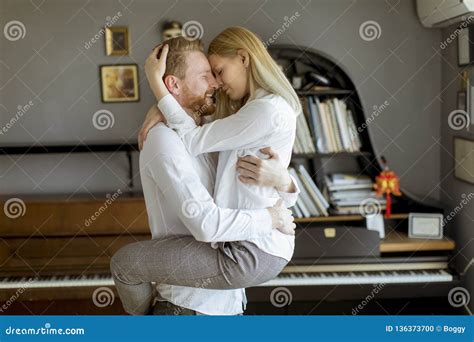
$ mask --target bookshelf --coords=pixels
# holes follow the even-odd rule
[[[313,153],[297,153],[292,155],[292,159],[300,159],[304,158],[311,159],[317,157],[322,158],[341,157],[345,157],[364,156],[368,157],[372,156],[372,154],[368,152],[361,151],[353,152],[342,151],[342,152],[320,153],[319,152]]]
[[[302,98],[309,97],[318,98],[320,102],[336,99],[344,103],[356,127],[360,145],[358,151],[321,152],[316,145],[315,152],[307,153],[293,153],[291,162],[291,166],[296,169],[302,164],[311,176],[318,189],[322,191],[327,188],[326,175],[334,173],[349,173],[367,176],[373,180],[381,171],[381,157],[375,153],[373,144],[369,133],[370,125],[366,120],[369,115],[365,114],[357,89],[348,74],[341,66],[323,53],[311,49],[289,45],[275,45],[268,48],[269,52],[282,67],[290,81],[296,76],[300,77],[309,73],[315,73],[330,82],[324,86],[318,85],[309,89],[305,88],[305,80],[303,76],[302,89],[296,89],[297,94]],[[407,225],[407,220],[409,212],[442,212],[438,205],[422,202],[406,195],[402,188],[403,196],[393,198],[392,207],[392,214],[389,224],[395,222],[393,226],[399,226],[399,230],[404,231]],[[315,216],[294,218],[299,228],[322,227],[328,224],[335,225],[346,225],[365,226],[365,217],[359,214],[335,214],[332,203],[328,210],[329,216]],[[389,250],[398,244],[406,245],[408,243],[412,246],[416,241],[407,240],[399,241],[393,236],[387,236],[382,249]],[[315,121],[312,126],[308,121],[308,128],[315,144]],[[302,105],[307,104],[309,100],[305,100]]]
[[[361,215],[354,214],[352,215],[338,215],[322,216],[303,218],[295,218],[295,222],[298,223],[325,222],[336,222],[359,221],[364,221],[365,217]],[[399,219],[399,220],[408,218],[408,214],[402,213],[397,214],[392,214],[390,219]]]
[[[295,46],[271,46],[268,51],[281,66],[290,80],[295,76],[305,75],[311,72],[316,73],[330,82],[324,86],[318,85],[307,89],[303,76],[302,89],[296,89],[297,94],[302,98],[316,98],[321,102],[338,101],[343,102],[346,109],[347,117],[351,116],[355,127],[359,127],[366,121],[362,105],[355,86],[345,71],[323,54],[315,51],[296,47]],[[301,165],[308,171],[317,187],[321,192],[326,187],[325,176],[330,173],[337,172],[348,172],[366,175],[373,179],[381,170],[380,165],[373,150],[367,128],[357,133],[360,143],[357,149],[349,150],[347,144],[336,151],[322,151],[316,142],[316,125],[309,124],[308,108],[306,108],[306,121],[307,125],[305,129],[313,140],[314,152],[304,148],[299,148],[303,152],[295,151],[292,156],[291,166],[296,169]],[[363,216],[355,214],[337,214],[331,211],[332,205],[328,211],[329,216],[309,216],[304,214],[294,221],[300,224],[332,222],[342,223],[366,220]],[[308,100],[302,100],[303,106],[308,106]],[[297,132],[303,130],[301,126],[297,128]],[[325,215],[320,210],[318,214]],[[401,214],[404,219],[407,214]],[[306,140],[304,146],[308,145]]]
[[[328,90],[306,90],[308,91],[302,90],[296,90],[296,92],[299,96],[303,96],[314,95],[318,96],[343,95],[350,95],[354,92],[352,90],[342,89],[330,89]]]

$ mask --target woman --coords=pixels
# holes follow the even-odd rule
[[[155,58],[158,47],[146,62],[146,72],[152,90],[159,102],[159,107],[169,126],[177,131],[188,150],[193,155],[210,152],[220,152],[216,178],[215,201],[218,206],[239,209],[253,209],[273,206],[278,199],[278,195],[275,189],[248,185],[238,181],[235,166],[239,157],[250,155],[265,157],[258,150],[269,145],[279,154],[286,165],[290,162],[296,127],[296,116],[302,111],[299,99],[289,82],[277,64],[271,57],[258,37],[247,29],[240,27],[231,27],[220,33],[211,43],[208,50],[208,58],[217,81],[221,88],[217,102],[216,116],[223,118],[202,126],[197,126],[170,94],[162,80],[166,67],[167,46],[162,47],[161,58]],[[276,231],[269,237],[259,238],[251,241],[266,253],[289,260],[292,256],[294,247],[294,237]]]
[[[223,90],[217,100],[217,113],[224,118],[198,128],[192,120],[169,93],[162,79],[165,72],[168,48],[166,44],[162,49],[160,58],[157,58],[158,47],[147,60],[145,68],[150,85],[159,102],[160,108],[165,115],[169,126],[177,130],[188,150],[194,155],[213,151],[220,151],[215,185],[215,202],[219,207],[241,209],[256,209],[272,207],[281,198],[275,188],[244,184],[237,179],[236,163],[239,157],[254,155],[265,158],[258,150],[270,145],[279,155],[286,167],[290,162],[292,148],[295,137],[296,117],[301,111],[299,100],[287,79],[256,36],[244,28],[228,28],[215,38],[209,48],[209,59],[214,72]],[[253,286],[271,279],[279,274],[292,257],[294,246],[294,231],[284,233],[274,228],[270,234],[249,241],[224,243],[224,249],[229,251],[239,249],[242,259],[221,263],[222,256],[217,256],[219,265],[212,277],[194,273],[191,280],[179,276],[179,270],[161,265],[154,265],[162,272],[153,279],[140,279],[144,282],[148,281],[163,282],[170,285],[178,285],[196,287],[205,287],[213,289],[233,289]],[[116,282],[127,278],[127,274],[120,274],[120,269],[114,269],[113,273]],[[251,273],[243,264],[252,264]],[[175,260],[177,266],[183,260]],[[163,121],[158,117],[155,122]],[[180,248],[174,244],[172,248]],[[230,251],[228,257],[233,258]]]

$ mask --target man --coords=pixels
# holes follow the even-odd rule
[[[283,220],[285,225],[292,224],[286,210],[280,207],[260,210],[238,210],[217,208],[212,199],[216,167],[216,162],[212,155],[205,154],[194,157],[189,155],[177,134],[162,123],[151,129],[140,156],[140,171],[152,238],[162,241],[168,237],[171,245],[178,235],[192,235],[198,241],[204,242],[245,240],[264,233],[261,227],[267,227],[273,222]],[[186,111],[199,124],[202,116],[213,111],[213,101],[212,96],[217,86],[200,41],[190,41],[180,37],[166,41],[169,47],[166,80],[171,92]],[[155,307],[155,314],[193,314],[232,315],[241,314],[245,303],[245,297],[242,290],[220,290],[208,289],[205,282],[191,287],[157,284],[158,302]],[[262,161],[250,156],[238,164],[243,175],[241,180],[245,182],[277,187],[282,197],[295,198],[297,192],[286,170],[279,163],[276,155],[268,160]],[[151,305],[150,286],[139,282],[122,283],[117,276],[122,270],[127,254],[120,251],[113,257],[111,264],[112,273],[125,309],[131,314],[147,314]],[[132,265],[138,272],[153,272],[153,260],[151,258]],[[197,269],[205,266],[206,260],[194,260],[191,247],[188,261]],[[152,113],[158,109],[154,106],[150,109]]]

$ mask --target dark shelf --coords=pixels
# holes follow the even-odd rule
[[[328,216],[321,216],[302,218],[295,218],[295,223],[302,223],[323,222],[334,222],[357,221],[363,221],[367,218],[359,214],[331,214]],[[390,218],[391,219],[400,220],[407,219],[409,214],[407,213],[393,213]]]
[[[87,144],[65,145],[48,145],[26,146],[8,146],[0,147],[0,154],[7,155],[30,154],[65,153],[78,153],[101,152],[129,152],[138,151],[138,144],[120,143],[122,144]]]
[[[339,156],[344,157],[365,156],[371,156],[372,154],[371,152],[363,151],[355,152],[351,152],[341,151],[343,152],[322,153],[299,154],[292,154],[292,159],[312,159],[317,157],[321,158],[332,157],[336,156],[339,157]]]
[[[315,96],[322,95],[350,95],[355,92],[353,90],[339,89],[330,89],[326,90],[317,90],[313,91],[309,90],[308,91],[302,90],[296,90],[297,95],[304,96],[317,95]]]
[[[104,152],[125,152],[127,157],[129,169],[128,172],[130,190],[134,187],[133,178],[133,167],[132,152],[139,152],[138,144],[122,143],[118,143],[116,144],[87,144],[65,145],[44,145],[22,146],[8,146],[0,147],[0,155],[13,155],[36,154],[58,154],[67,153],[65,154],[74,153],[89,153],[93,152],[97,153]]]

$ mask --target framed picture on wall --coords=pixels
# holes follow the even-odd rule
[[[474,151],[474,140],[471,140],[459,137],[453,137],[453,144],[454,166],[454,174],[455,178],[468,183],[474,184],[474,153],[471,151]]]
[[[467,87],[467,91],[466,95],[467,99],[467,108],[466,110],[467,114],[467,118],[466,127],[468,131],[471,131],[473,126],[474,126],[474,74],[472,71],[471,73],[471,68],[466,69],[468,75],[466,83]]]
[[[100,70],[101,92],[102,102],[106,103],[115,102],[139,102],[139,93],[138,68],[137,64],[122,64],[120,65],[101,65]]]
[[[474,57],[471,53],[470,34],[470,28],[469,26],[467,27],[461,28],[458,35],[458,66],[464,66],[469,65]]]
[[[128,27],[105,27],[105,40],[106,52],[107,56],[114,55],[128,55],[130,51],[129,34]]]

